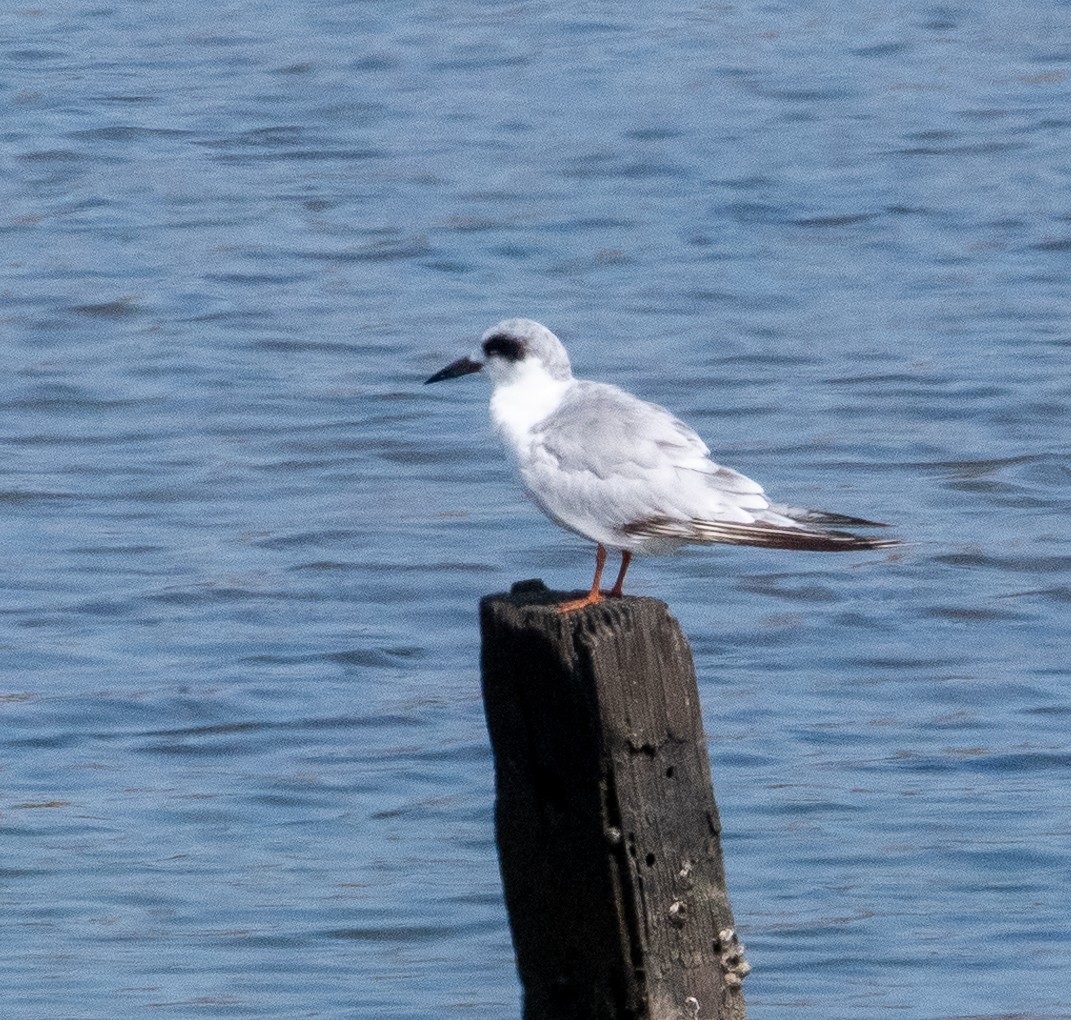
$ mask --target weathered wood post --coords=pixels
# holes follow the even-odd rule
[[[744,1020],[741,980],[749,968],[733,929],[693,662],[686,640],[664,603],[650,598],[618,598],[563,616],[552,605],[563,598],[539,582],[522,582],[508,595],[487,596],[481,603],[483,693],[496,766],[496,829],[504,888],[524,996],[524,1020]]]

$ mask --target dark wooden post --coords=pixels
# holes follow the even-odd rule
[[[505,894],[525,1001],[524,1020],[744,1020],[741,980],[749,968],[734,932],[719,840],[720,825],[713,794],[693,663],[686,639],[664,603],[650,598],[619,598],[564,616],[552,607],[565,596],[549,592],[541,582],[522,582],[508,595],[487,596],[481,603],[483,693],[496,766],[496,829]]]

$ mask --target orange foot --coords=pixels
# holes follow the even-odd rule
[[[558,614],[565,614],[597,604],[603,600],[603,593],[597,589],[594,589],[586,595],[578,599],[572,600],[559,604],[555,607]]]

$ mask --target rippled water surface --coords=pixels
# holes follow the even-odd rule
[[[69,1],[0,12],[0,310],[4,353],[0,394],[0,1015],[6,1020],[121,1017],[520,1017],[520,1005],[492,838],[492,768],[478,691],[476,599],[532,575],[567,589],[589,582],[591,548],[547,523],[523,498],[488,427],[480,377],[426,390],[419,383],[505,315],[538,317],[563,336],[579,373],[616,382],[674,408],[729,462],[786,500],[890,520],[912,544],[904,553],[840,557],[704,548],[634,566],[631,589],[668,600],[695,648],[733,902],[754,970],[746,985],[753,1019],[1071,1017],[1071,697],[1065,648],[1071,592],[1068,279],[1071,274],[1071,6],[1066,3],[653,5],[347,3],[103,4]]]

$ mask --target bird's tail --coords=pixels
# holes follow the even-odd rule
[[[655,518],[627,526],[625,531],[632,535],[669,538],[692,543],[718,543],[793,550],[833,552],[891,548],[902,544],[899,540],[867,537],[837,530],[787,526],[765,522],[742,523],[693,519],[687,520]],[[878,527],[883,525],[855,518],[815,511],[805,511],[815,515],[805,522],[850,523],[855,526]]]
[[[779,504],[770,504],[769,510],[777,514],[806,525],[812,525],[857,528],[886,528],[887,524],[866,519],[824,511]]]

